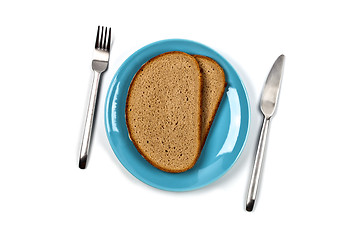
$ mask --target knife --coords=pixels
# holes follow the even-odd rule
[[[264,116],[264,118],[259,140],[258,146],[252,172],[249,188],[246,205],[246,210],[250,212],[253,210],[256,198],[259,182],[264,155],[264,153],[269,126],[270,120],[273,116],[276,109],[284,66],[285,55],[280,55],[275,62],[272,67],[267,78],[262,94],[260,105],[260,108]]]

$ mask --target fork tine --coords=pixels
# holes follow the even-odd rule
[[[98,48],[99,46],[99,38],[100,26],[98,26],[97,35],[96,37],[95,48]]]
[[[107,37],[107,26],[105,29],[104,39],[102,45],[102,47],[100,48],[105,49],[106,45]]]
[[[104,28],[102,25],[101,35],[99,44],[98,48],[102,48],[103,36],[103,32]]]
[[[107,46],[106,47],[107,51],[110,51],[111,37],[111,28],[109,28],[109,32],[107,42]]]

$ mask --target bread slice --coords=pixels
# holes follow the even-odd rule
[[[202,89],[202,80],[199,65],[193,56],[187,54],[182,52],[168,52],[155,57],[144,64],[134,77],[129,88],[127,97],[125,113],[129,136],[138,150],[146,160],[154,166],[166,172],[183,172],[194,166],[201,152],[201,111]]]
[[[202,148],[205,143],[208,134],[216,113],[220,103],[226,87],[225,75],[224,71],[218,63],[212,59],[208,57],[199,55],[194,55],[195,59],[198,61],[202,75],[203,80],[202,99],[202,123],[201,138]]]

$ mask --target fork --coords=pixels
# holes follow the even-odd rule
[[[93,121],[96,109],[96,102],[99,85],[100,79],[102,73],[107,70],[109,59],[110,52],[111,34],[111,28],[105,28],[105,32],[103,27],[98,26],[97,34],[96,38],[94,54],[93,53],[92,68],[94,73],[89,102],[86,118],[82,141],[80,150],[79,167],[81,170],[86,168],[88,156],[92,130],[93,126]]]

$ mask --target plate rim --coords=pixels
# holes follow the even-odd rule
[[[227,173],[234,165],[237,161],[241,155],[247,143],[249,135],[251,121],[251,110],[248,93],[246,88],[238,73],[234,67],[221,55],[216,51],[204,44],[192,40],[177,38],[171,38],[169,39],[164,39],[149,43],[138,49],[125,59],[113,76],[108,88],[105,101],[104,115],[105,121],[105,129],[108,141],[109,142],[113,152],[118,160],[121,164],[130,174],[143,183],[147,185],[160,190],[176,192],[180,192],[191,191],[199,189],[211,184],[215,182]],[[246,132],[243,143],[238,153],[235,158],[229,166],[220,174],[210,180],[196,186],[176,188],[163,186],[152,182],[150,183],[144,178],[135,174],[126,166],[118,155],[113,142],[112,142],[110,134],[110,120],[108,116],[109,109],[110,103],[110,96],[113,91],[114,87],[118,84],[117,78],[119,74],[128,63],[141,52],[156,45],[171,41],[179,41],[193,44],[198,45],[216,54],[220,59],[226,63],[233,69],[237,76],[239,80],[240,84],[245,96],[246,102],[246,107],[248,115],[247,120],[247,127]]]

